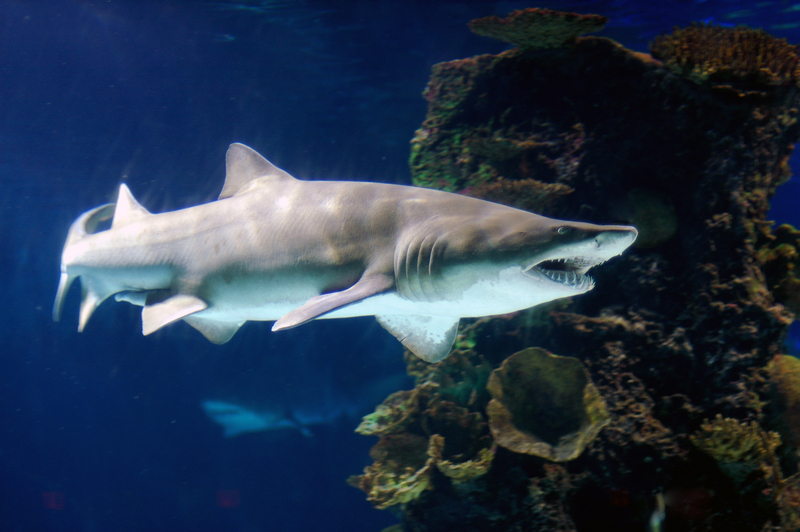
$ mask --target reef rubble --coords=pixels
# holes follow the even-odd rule
[[[640,228],[640,244],[595,272],[597,283],[592,292],[511,315],[463,321],[453,353],[440,363],[427,364],[407,355],[408,373],[417,380],[415,389],[394,394],[359,426],[359,433],[381,437],[373,450],[374,463],[349,482],[365,491],[375,506],[395,512],[405,532],[550,530],[588,532],[607,530],[647,530],[654,518],[662,531],[786,531],[800,529],[800,477],[798,473],[798,368],[786,357],[785,336],[800,302],[796,272],[798,232],[787,226],[775,227],[766,218],[775,189],[790,177],[788,159],[799,136],[798,48],[758,30],[697,25],[657,38],[649,55],[634,52],[604,37],[580,37],[573,24],[590,19],[543,10],[525,10],[504,21],[474,22],[470,27],[513,28],[514,39],[524,32],[524,47],[435,65],[426,91],[429,113],[412,141],[410,164],[415,184],[482,197],[549,216],[603,224],[632,223]],[[519,22],[544,20],[549,35],[559,20],[573,25],[573,33],[534,47],[537,28],[520,29]],[[560,454],[553,451],[581,427],[591,427],[580,445]],[[562,394],[556,374],[564,375],[564,396],[543,398],[540,393]],[[568,362],[555,371],[548,365],[558,359]]]

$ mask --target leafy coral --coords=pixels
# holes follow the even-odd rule
[[[486,421],[480,412],[466,407],[480,403],[478,389],[483,389],[490,370],[476,356],[474,360],[463,351],[460,356],[456,354],[437,364],[419,363],[420,359],[408,354],[409,373],[417,379],[417,385],[413,390],[396,392],[388,397],[373,413],[365,416],[356,431],[361,434],[382,436],[370,454],[374,461],[361,475],[351,477],[347,482],[367,493],[367,498],[378,508],[385,508],[415,500],[428,488],[436,471],[455,484],[467,482],[488,472],[494,458],[495,450]],[[464,334],[460,334],[460,342],[465,342]]]
[[[568,13],[539,8],[530,8],[511,12],[506,18],[491,16],[474,20],[469,23],[470,30],[476,34],[501,40],[512,44],[524,50],[535,50],[561,47],[583,34],[600,31],[609,20],[603,16]]]
[[[417,498],[430,484],[432,471],[435,466],[434,447],[422,436],[412,434],[403,433],[383,436],[370,453],[374,463],[366,468],[363,475],[353,476],[348,479],[349,484],[366,492],[368,500],[379,509],[384,509],[394,505],[406,503]]]

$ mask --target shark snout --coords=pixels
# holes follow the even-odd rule
[[[621,247],[621,251],[625,249],[634,242],[639,234],[635,227],[625,226],[621,226],[618,228],[610,229],[606,229],[596,235],[594,239],[598,249],[613,247]]]
[[[605,228],[595,236],[594,240],[598,251],[604,255],[608,252],[609,258],[617,255],[621,253],[636,241],[639,232],[632,226],[615,226],[610,228]]]

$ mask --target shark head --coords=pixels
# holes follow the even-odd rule
[[[463,309],[463,316],[477,316],[507,313],[564,297],[579,295],[593,289],[594,282],[587,272],[592,268],[620,254],[633,243],[637,235],[636,229],[628,226],[605,226],[551,219],[515,209],[502,208],[495,212],[457,224],[452,220],[426,228],[424,234],[411,238],[401,253],[395,253],[395,269],[398,291],[413,301],[446,301]],[[470,302],[479,302],[474,310],[470,309]]]

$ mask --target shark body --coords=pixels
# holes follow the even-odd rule
[[[225,182],[218,201],[162,214],[151,214],[137,202],[123,183],[116,204],[102,205],[83,214],[72,224],[63,250],[60,280],[52,317],[58,322],[66,293],[74,279],[81,277],[82,297],[78,331],[82,331],[96,307],[108,297],[142,306],[143,333],[147,335],[181,318],[215,343],[226,343],[245,321],[275,321],[273,331],[296,326],[314,319],[375,315],[382,325],[422,360],[439,361],[450,352],[460,318],[505,314],[590,290],[594,285],[586,270],[621,253],[636,239],[636,229],[626,226],[605,226],[556,220],[478,199],[440,191],[381,183],[297,180],[242,144],[232,144],[227,153]],[[113,218],[110,229],[98,231],[98,224]]]

